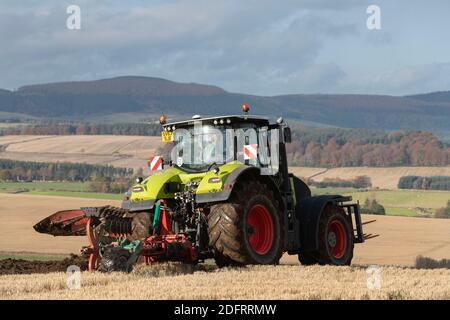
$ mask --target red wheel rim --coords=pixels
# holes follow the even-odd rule
[[[249,236],[248,237],[249,243],[251,247],[256,253],[261,255],[267,253],[271,249],[274,237],[274,230],[272,218],[269,212],[265,206],[259,204],[254,206],[253,206],[248,215],[247,221],[248,229]]]
[[[347,245],[347,237],[345,228],[342,222],[338,220],[333,220],[329,225],[327,239],[328,244],[331,254],[334,258],[339,259],[343,257],[346,251]]]

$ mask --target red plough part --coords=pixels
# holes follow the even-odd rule
[[[89,245],[82,248],[81,253],[89,256],[89,261],[88,270],[92,271],[98,268],[101,259],[99,239],[99,235],[95,228],[98,224],[97,216],[84,207],[83,209],[59,211],[36,224],[34,228],[37,232],[49,234],[56,236],[81,236],[86,235]],[[197,253],[193,243],[187,239],[185,234],[181,233],[174,233],[171,228],[172,225],[169,212],[165,206],[164,200],[160,200],[160,217],[158,226],[153,230],[153,234],[141,240],[141,244],[138,255],[144,257],[144,261],[148,264],[158,261],[165,260],[175,260],[190,263],[195,263],[198,259]],[[131,235],[131,228],[128,233],[120,233],[109,232],[109,237],[114,238],[125,238]],[[90,208],[95,212],[95,208]]]
[[[89,218],[85,216],[84,210],[79,209],[74,210],[67,210],[59,211],[48,217],[44,219],[38,223],[33,227],[37,232],[49,234],[56,236],[81,236],[86,235],[86,228]]]
[[[142,240],[142,247],[140,253],[144,258],[146,265],[159,260],[174,260],[193,263],[198,259],[194,244],[189,241],[184,234],[177,234],[172,231],[170,227],[171,226],[171,222],[169,213],[165,207],[165,203],[164,200],[160,200],[161,209],[160,210],[160,223],[159,227],[154,229],[154,234]]]

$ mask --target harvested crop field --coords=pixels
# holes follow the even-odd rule
[[[371,178],[371,181],[374,188],[391,189],[397,189],[398,182],[400,177],[409,175],[426,176],[437,176],[439,175],[450,176],[450,166],[445,167],[390,167],[386,168],[366,167],[354,167],[334,168],[328,169],[320,168],[294,167],[290,168],[295,175],[306,178],[312,177],[313,180],[319,182],[326,178],[352,179],[358,176],[367,176]]]
[[[199,266],[195,271],[176,264],[162,264],[151,266],[140,265],[130,274],[117,273],[111,274],[81,272],[80,289],[67,289],[67,275],[62,272],[39,275],[8,275],[0,276],[0,299],[147,299],[303,299],[450,299],[450,269],[427,270],[420,270],[396,267],[384,267],[380,268],[380,288],[369,289],[367,283],[371,281],[365,267],[297,266],[253,266],[242,268],[229,268],[219,269],[213,266]]]
[[[42,162],[54,162],[55,160],[61,162],[77,162],[95,164],[110,164],[118,167],[143,168],[147,168],[147,160],[150,155],[156,155],[158,148],[162,145],[161,138],[152,136],[130,136],[96,135],[92,136],[84,135],[74,135],[72,136],[8,136],[0,137],[0,158],[16,160],[24,160]]]

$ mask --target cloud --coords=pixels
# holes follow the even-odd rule
[[[0,4],[0,72],[4,75],[0,80],[0,87],[11,88],[33,83],[94,79],[124,75],[138,75],[164,77],[175,81],[198,82],[219,85],[230,91],[270,95],[285,93],[314,92],[355,92],[360,91],[401,92],[420,87],[423,78],[435,86],[439,84],[431,76],[437,74],[444,80],[448,71],[439,71],[439,66],[409,67],[400,70],[376,71],[367,74],[352,71],[335,57],[334,51],[349,52],[341,56],[356,56],[358,45],[366,43],[377,48],[392,45],[394,40],[388,29],[376,34],[361,33],[361,26],[365,26],[365,6],[358,0],[335,1],[319,0],[285,0],[281,5],[278,1],[262,0],[237,1],[175,0],[154,1],[134,0],[123,2],[108,0],[78,0],[82,15],[82,28],[79,32],[66,30],[66,4],[58,1],[45,0],[5,1]]]
[[[379,88],[379,90],[389,87],[391,93],[413,94],[419,92],[426,92],[436,90],[448,90],[450,86],[450,63],[436,63],[430,64],[404,67],[383,73],[373,79],[373,86]]]
[[[9,88],[28,83],[88,79],[126,74],[135,74],[168,77],[183,81],[211,82],[239,92],[241,87],[251,92],[267,90],[268,76],[275,75],[279,84],[285,84],[285,78],[296,78],[295,74],[312,66],[326,38],[355,32],[351,24],[337,25],[326,19],[326,11],[344,10],[345,6],[328,5],[327,10],[323,11],[323,1],[285,1],[281,7],[276,1],[164,1],[151,4],[143,1],[131,1],[130,6],[118,5],[112,1],[79,1],[82,15],[82,31],[70,31],[65,28],[66,13],[64,4],[53,1],[27,1],[23,4],[9,2],[1,4],[0,23],[0,41],[6,44],[0,53],[0,71],[8,76],[0,80],[0,86]]]

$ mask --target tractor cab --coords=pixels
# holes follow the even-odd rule
[[[244,164],[265,169],[274,174],[278,171],[277,144],[278,132],[270,129],[269,121],[263,118],[231,115],[231,116],[204,118],[196,117],[192,120],[167,124],[163,125],[162,139],[171,143],[170,163],[187,172],[204,172],[234,161]]]
[[[162,141],[169,143],[169,154],[165,156],[171,158],[163,162],[189,173],[206,172],[232,162],[236,162],[249,166],[260,168],[263,175],[276,175],[279,171],[280,157],[280,143],[290,142],[290,134],[289,127],[280,119],[276,124],[271,124],[267,118],[245,115],[233,115],[201,118],[198,114],[191,119],[183,121],[167,123],[165,117],[161,116],[160,121],[163,127],[162,136]]]

